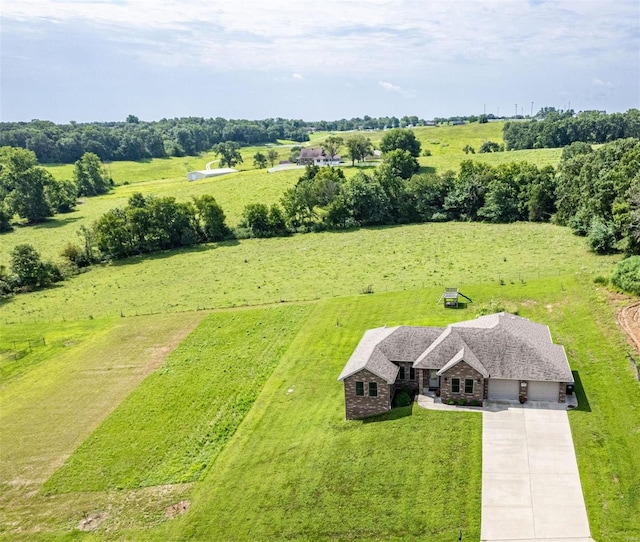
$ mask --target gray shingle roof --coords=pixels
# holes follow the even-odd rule
[[[508,313],[498,313],[473,320],[453,324],[416,360],[415,367],[441,369],[466,345],[489,374],[489,378],[539,380],[570,382],[574,381],[563,346],[553,344],[548,327]]]
[[[378,344],[398,328],[388,328],[384,327],[367,330],[362,338],[339,376],[338,380],[342,380],[364,369],[366,369],[384,379],[389,383],[393,383],[396,379],[399,368],[391,362],[377,348]]]
[[[463,360],[487,378],[573,382],[572,376],[564,348],[552,343],[549,327],[504,312],[450,325],[446,328],[403,326],[391,328],[376,328],[366,332],[340,375],[339,381],[365,368],[390,383],[395,382],[399,369],[395,362],[414,362],[414,368],[437,369],[441,372]]]
[[[471,349],[467,346],[465,346],[448,362],[437,372],[439,376],[454,366],[461,361],[465,361],[470,366],[480,373],[485,378],[489,377],[489,374],[486,368],[480,362]]]
[[[361,370],[366,369],[391,383],[395,382],[399,369],[393,362],[413,362],[421,352],[425,350],[442,331],[443,328],[407,326],[377,328],[366,331],[337,380],[341,380]]]
[[[392,334],[378,345],[381,350],[389,360],[394,361],[414,362],[421,353],[425,351],[428,347],[442,332],[444,328],[417,326],[401,326],[396,328]]]

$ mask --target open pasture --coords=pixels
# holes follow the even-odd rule
[[[259,150],[266,152],[267,147],[247,147],[242,149],[244,163],[239,165],[240,173],[221,177],[188,182],[185,175],[188,171],[204,168],[206,163],[215,159],[214,153],[204,153],[198,157],[155,159],[142,162],[112,162],[107,166],[118,186],[109,194],[92,198],[84,198],[74,212],[58,215],[43,223],[33,226],[17,226],[13,232],[2,235],[0,246],[0,265],[9,263],[9,253],[16,244],[30,243],[46,258],[56,259],[67,242],[78,242],[77,230],[82,226],[88,227],[103,214],[114,207],[124,206],[133,193],[140,192],[145,195],[172,196],[182,202],[203,194],[212,194],[224,210],[229,225],[234,226],[239,223],[245,204],[259,202],[269,204],[278,202],[286,189],[294,185],[302,173],[299,169],[268,174],[266,169],[258,170],[253,168],[253,154]],[[484,140],[501,141],[502,123],[489,123],[481,125],[477,123],[459,126],[419,127],[414,130],[424,149],[429,149],[433,156],[419,158],[423,171],[443,173],[448,170],[458,170],[461,160],[472,159],[495,165],[511,161],[529,161],[541,167],[545,165],[558,165],[561,149],[542,149],[484,154],[466,155],[461,149],[468,144],[478,149]],[[73,165],[46,166],[56,178],[72,178]],[[312,140],[308,145],[319,144],[329,133],[312,134]],[[363,132],[377,144],[385,132]],[[347,176],[353,175],[359,169],[346,164],[343,168]],[[281,158],[287,158],[290,148],[280,147]],[[350,132],[339,134],[349,138]]]
[[[88,227],[103,214],[112,208],[125,206],[130,196],[137,191],[145,195],[168,196],[174,197],[179,201],[186,201],[203,194],[212,194],[224,210],[229,225],[234,226],[240,221],[244,206],[248,203],[260,202],[273,203],[278,201],[286,189],[294,185],[301,174],[300,171],[284,171],[270,174],[265,170],[249,170],[230,175],[190,182],[184,177],[172,178],[135,183],[116,187],[110,194],[91,198],[84,198],[74,212],[58,215],[43,223],[30,226],[16,226],[14,231],[0,235],[0,264],[8,264],[10,251],[14,246],[23,243],[31,244],[46,258],[56,259],[67,242],[80,243],[77,232],[81,226]]]
[[[16,296],[4,302],[1,315],[4,322],[24,322],[172,312],[317,299],[359,293],[370,286],[376,293],[431,286],[464,286],[470,283],[521,283],[542,277],[581,274],[591,277],[610,273],[611,267],[621,256],[597,256],[588,252],[583,239],[573,236],[568,229],[545,224],[526,223],[505,225],[470,223],[431,223],[399,227],[389,227],[293,236],[289,238],[258,239],[199,246],[189,250],[170,251],[96,267],[51,289]]]
[[[368,421],[344,421],[342,387],[335,379],[365,329],[382,325],[440,325],[473,317],[479,309],[506,310],[549,324],[555,341],[565,346],[575,372],[581,407],[569,413],[594,540],[624,542],[640,534],[640,520],[636,513],[640,465],[637,457],[640,391],[626,358],[627,345],[614,322],[615,305],[589,281],[570,274],[513,284],[468,284],[464,291],[477,301],[466,310],[450,311],[433,302],[441,290],[436,287],[378,294],[343,297],[304,305],[220,311],[208,317],[156,373],[147,379],[87,438],[39,492],[26,496],[14,488],[11,493],[18,508],[9,508],[4,530],[18,539],[36,539],[34,528],[42,529],[39,539],[46,540],[73,528],[84,512],[108,511],[105,521],[89,539],[104,540],[335,540],[451,540],[462,529],[465,539],[477,540],[480,526],[481,416],[476,414],[425,411],[414,405]],[[207,419],[219,424],[234,417],[232,409],[212,417],[202,413],[216,404],[201,391],[239,373],[230,361],[236,356],[253,366],[263,358],[242,355],[259,350],[266,341],[284,331],[278,347],[266,351],[265,358],[276,360],[250,409],[222,450],[210,448],[197,459],[209,463],[204,471],[184,469],[197,482],[142,486],[182,480],[169,472],[177,463],[185,466],[206,447]],[[169,521],[163,509],[183,498],[192,504],[185,516]],[[192,417],[176,411],[169,417],[182,420],[177,436],[172,423],[162,423],[168,411],[176,410],[176,399]],[[23,461],[35,465],[48,459],[27,454]],[[33,383],[30,372],[21,382],[23,390]],[[140,514],[133,513],[124,502],[140,507]],[[224,348],[224,353],[219,366],[215,353]],[[200,374],[197,386],[187,374]],[[22,535],[13,530],[17,524],[24,529]],[[134,324],[140,318],[124,318]]]
[[[257,395],[308,315],[311,306],[290,306],[212,314],[171,353],[162,367],[149,376],[77,450],[65,464],[43,487],[46,493],[61,493],[128,489],[196,481],[210,467],[252,405]]]
[[[577,383],[581,408],[569,414],[592,533],[596,541],[625,542],[640,538],[640,389],[626,357],[630,348],[615,323],[615,309],[628,300],[595,286],[595,275],[608,276],[621,255],[602,257],[588,252],[570,230],[546,224],[422,224],[211,244],[97,267],[49,290],[19,295],[0,304],[0,540],[454,540],[461,529],[465,540],[477,540],[480,530],[481,416],[462,413],[427,412],[414,405],[365,422],[344,422],[342,388],[336,377],[365,329],[380,325],[438,325],[474,317],[479,311],[516,310],[520,315],[549,324],[555,342],[565,345]],[[67,240],[75,240],[75,230],[115,205],[122,205],[134,190],[184,198],[211,192],[224,208],[231,224],[237,221],[245,202],[275,202],[286,187],[296,183],[299,171],[269,175],[262,169],[188,183],[183,174],[156,180],[140,170],[138,179],[38,227],[19,228],[1,239],[0,262],[5,262],[12,244],[31,242],[48,257],[56,256]],[[462,145],[473,144],[472,132],[495,124],[417,129],[424,148],[433,148],[433,156],[419,158],[424,167],[432,160],[438,172],[467,158],[497,163],[511,156],[545,165],[559,159],[560,150],[464,155]],[[475,301],[466,310],[447,311],[437,301],[444,286],[457,286]],[[24,342],[44,337],[45,342],[16,360],[14,354]],[[192,505],[184,516],[171,519],[168,510],[187,500]],[[93,534],[76,530],[83,519],[100,518]],[[496,140],[491,134],[474,133],[477,140]]]

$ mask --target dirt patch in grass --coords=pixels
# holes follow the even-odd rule
[[[88,514],[84,516],[78,525],[78,530],[83,531],[92,531],[96,529],[106,518],[107,514],[103,512]]]
[[[617,319],[618,323],[625,332],[631,344],[640,352],[640,300],[619,310],[617,314]]]
[[[190,505],[190,501],[186,500],[181,500],[181,501],[166,508],[165,510],[165,514],[170,520],[185,513],[189,509]]]

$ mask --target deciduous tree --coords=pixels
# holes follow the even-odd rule
[[[95,153],[86,152],[75,164],[73,178],[78,190],[78,195],[83,196],[93,196],[106,193],[113,187],[113,183],[99,157]]]
[[[381,141],[380,148],[384,154],[385,153],[398,149],[408,151],[412,156],[416,158],[420,156],[421,144],[416,138],[414,133],[411,129],[398,128],[387,131]]]
[[[327,137],[321,145],[326,155],[329,156],[330,160],[333,161],[344,141],[342,137],[332,135]]]
[[[265,155],[261,152],[256,152],[254,155],[253,159],[254,167],[261,169],[265,168],[267,164],[267,159]]]
[[[352,161],[352,165],[355,165],[355,161],[360,161],[364,160],[366,156],[372,153],[373,147],[370,139],[361,134],[358,134],[346,139],[345,143],[349,157]]]
[[[276,161],[278,160],[279,154],[275,149],[270,149],[267,153],[266,157],[269,162],[271,167],[273,167]]]
[[[220,157],[219,164],[222,167],[228,167],[232,168],[239,163],[244,162],[239,150],[241,146],[237,143],[232,141],[227,141],[214,145],[213,150],[216,155]]]

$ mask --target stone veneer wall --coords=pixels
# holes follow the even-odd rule
[[[391,409],[392,389],[393,385],[390,385],[383,379],[366,370],[362,370],[357,373],[344,379],[345,405],[346,419],[356,419],[383,413]],[[369,391],[368,386],[368,382],[377,382],[378,392],[377,398],[368,396]],[[356,381],[364,382],[364,396],[356,396]]]
[[[560,382],[559,385],[559,391],[558,402],[563,404],[566,400],[566,382]]]
[[[451,398],[455,400],[463,398],[468,401],[475,400],[482,402],[485,388],[483,376],[464,361],[461,361],[441,375],[441,398],[444,403]],[[474,389],[473,394],[464,394],[464,379],[469,378],[474,379]],[[451,378],[460,378],[460,393],[451,393]]]

